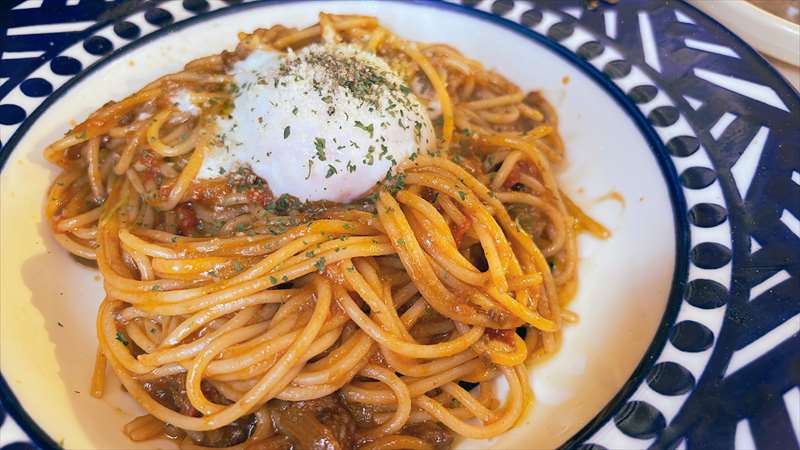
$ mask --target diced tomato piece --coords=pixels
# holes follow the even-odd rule
[[[465,222],[461,224],[452,223],[451,227],[451,231],[455,240],[457,245],[461,245],[460,244],[467,231],[471,227],[471,222],[469,218],[466,218]]]
[[[514,339],[515,330],[511,329],[499,329],[487,328],[485,331],[486,335],[491,339],[496,340],[505,344],[509,346],[513,345]]]
[[[159,197],[164,198],[168,197],[174,185],[175,184],[171,182],[167,182],[159,186],[158,192],[159,192]]]
[[[502,186],[507,189],[510,188],[519,182],[522,174],[531,175],[532,173],[530,166],[524,161],[518,161],[513,168],[506,179]]]
[[[199,222],[193,208],[188,204],[182,204],[176,207],[177,223],[178,228],[181,234],[187,236],[192,233]]]
[[[155,179],[161,173],[160,171],[158,158],[151,152],[146,151],[141,154],[139,158],[139,162],[147,168],[139,175],[146,180],[151,180]]]

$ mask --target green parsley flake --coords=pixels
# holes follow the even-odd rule
[[[328,170],[326,174],[326,178],[329,178],[334,175],[338,173],[337,169],[332,165],[329,164],[328,166]]]
[[[314,266],[321,274],[324,270],[325,266],[325,259],[324,257],[320,257],[318,261],[314,264]]]
[[[368,149],[367,155],[366,156],[362,161],[362,163],[370,165],[374,165],[374,156],[375,148],[372,144]]]
[[[391,193],[395,194],[401,190],[405,187],[405,174],[400,174],[396,176],[392,177],[389,171],[386,178],[388,182],[394,180],[394,184],[388,187]]]
[[[314,163],[313,159],[309,159],[311,160],[308,160],[308,172],[305,178],[307,180],[310,178],[312,167]]]
[[[286,139],[288,138],[291,133],[291,128],[290,126],[286,126],[284,129],[283,134],[283,138]]]
[[[317,137],[314,142],[316,153],[317,158],[321,161],[326,161],[326,155],[325,151],[326,139]]]
[[[355,126],[369,133],[370,138],[373,138],[374,126],[373,124],[366,125],[359,121],[355,121]]]

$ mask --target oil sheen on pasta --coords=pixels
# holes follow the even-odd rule
[[[443,449],[452,447],[458,436],[481,439],[499,436],[518,422],[532,402],[525,365],[556,352],[562,328],[576,317],[565,308],[576,288],[576,233],[584,229],[602,237],[606,232],[563,195],[553,172],[565,158],[556,113],[538,92],[527,92],[448,45],[411,42],[393,34],[372,17],[322,14],[319,23],[300,30],[279,25],[241,35],[236,49],[190,62],[183,71],[157,79],[125,99],[108,103],[45,150],[46,158],[63,169],[48,194],[46,212],[57,241],[77,257],[96,261],[106,289],[96,319],[98,348],[91,393],[102,397],[107,365],[145,412],[122,431],[135,442],[169,436],[183,448],[220,447],[243,449]],[[504,399],[494,395],[497,378],[509,385]]]

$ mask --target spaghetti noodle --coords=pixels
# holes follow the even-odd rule
[[[500,435],[519,421],[531,400],[525,366],[556,351],[562,327],[575,316],[564,309],[576,286],[576,232],[579,228],[602,234],[605,230],[582,213],[560,190],[552,169],[564,159],[555,110],[536,92],[528,93],[447,45],[409,42],[391,33],[371,17],[321,14],[319,24],[301,30],[278,26],[241,35],[237,50],[189,62],[183,71],[160,78],[124,100],[105,105],[45,150],[46,158],[64,169],[51,186],[46,212],[58,243],[79,258],[95,260],[104,280],[105,293],[96,320],[99,348],[90,392],[102,396],[106,364],[147,414],[130,422],[123,431],[131,440],[140,441],[168,435],[184,448],[223,447],[242,449],[317,448],[408,449],[449,448],[453,433],[478,440]],[[354,44],[385,59],[429,109],[439,141],[435,152],[414,155],[368,195],[349,204],[303,203],[286,196],[274,197],[264,182],[245,170],[209,181],[196,177],[213,136],[213,119],[230,108],[231,78],[225,70],[257,48],[294,50],[319,41]],[[171,95],[187,88],[202,107],[194,117],[171,108]],[[510,388],[503,404],[495,396],[493,382],[503,378]]]

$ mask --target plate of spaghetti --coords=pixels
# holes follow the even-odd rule
[[[673,400],[693,389],[704,363],[680,355],[702,356],[716,319],[702,316],[721,307],[730,283],[730,237],[719,182],[691,134],[692,126],[638,67],[553,11],[506,1],[472,7],[439,2],[258,2],[229,6],[221,2],[169,1],[154,7],[112,9],[75,45],[65,45],[41,71],[64,77],[59,88],[36,75],[19,85],[22,93],[48,87],[45,102],[12,124],[10,107],[0,110],[5,129],[2,180],[2,396],[5,405],[36,444],[44,448],[419,449],[643,446],[660,436],[681,403],[658,403],[657,395]],[[578,1],[572,17],[615,12],[615,6],[587,9]]]

